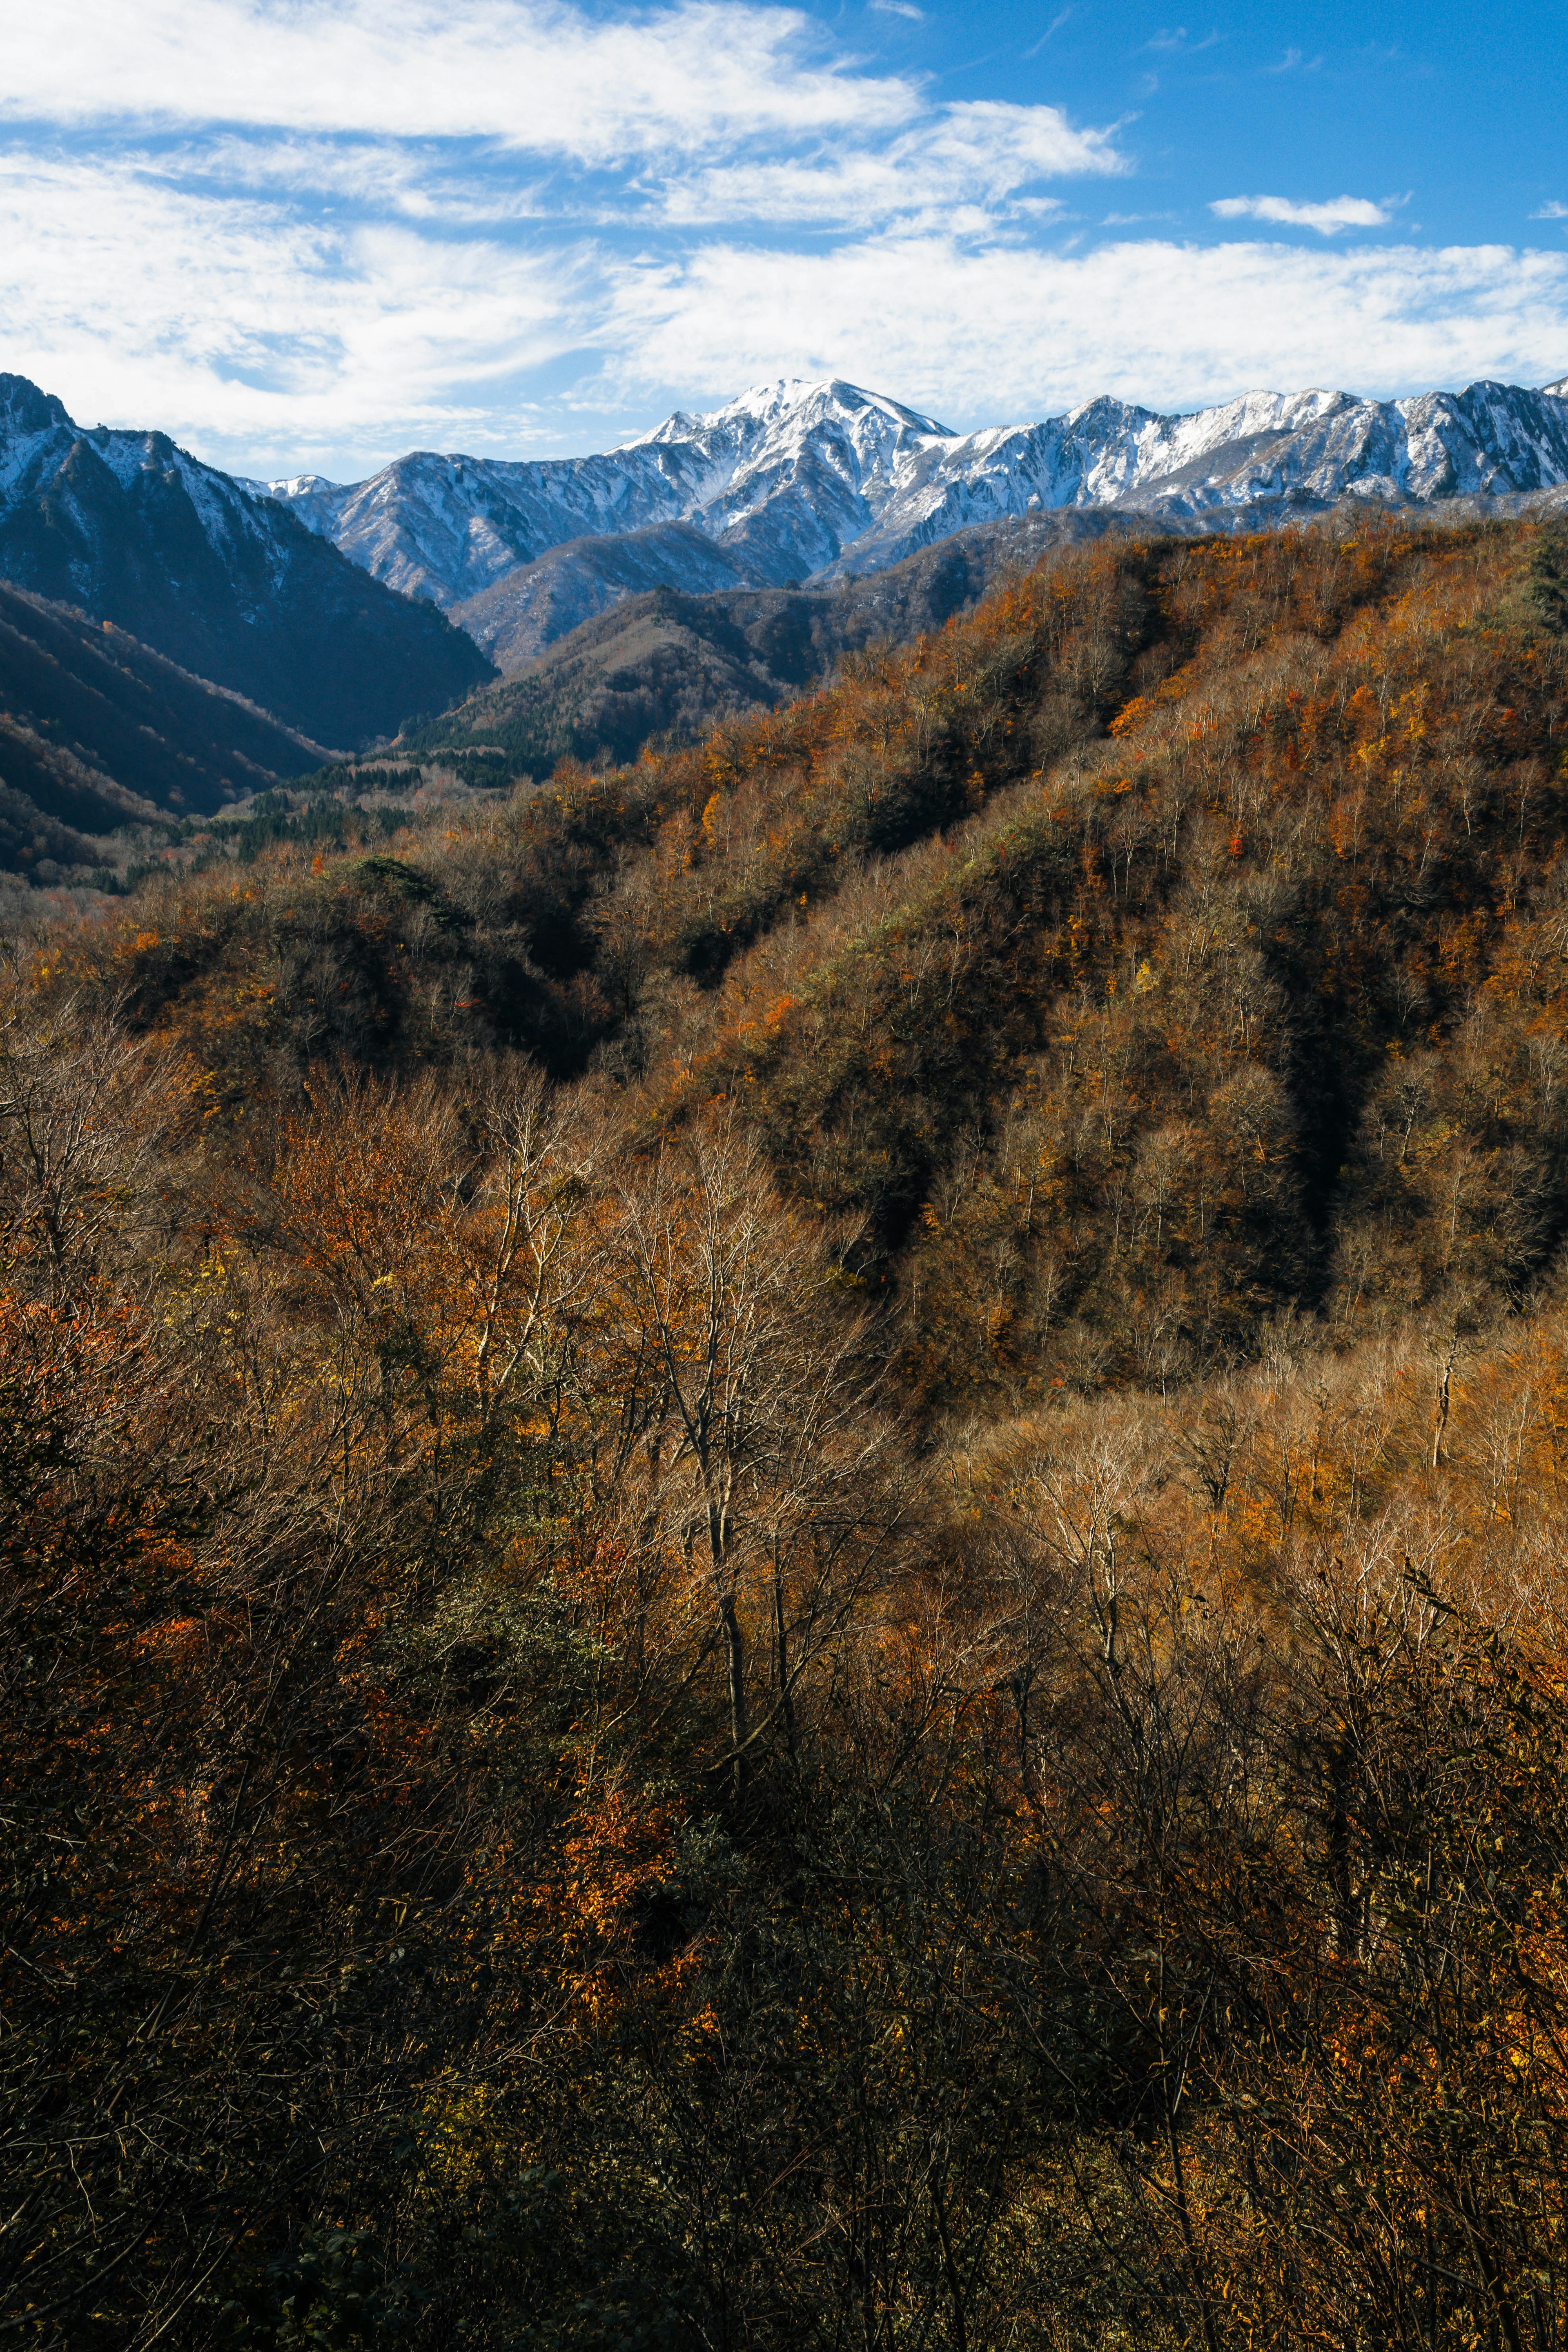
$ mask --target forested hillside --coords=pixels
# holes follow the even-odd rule
[[[65,824],[99,836],[128,820],[184,812],[206,813],[321,765],[326,752],[253,706],[195,677],[121,630],[0,581],[0,781],[20,822]],[[29,858],[0,835],[0,865],[26,867]]]
[[[1136,537],[1137,524],[1126,516],[1068,509],[963,530],[879,572],[806,588],[740,588],[686,594],[665,584],[631,593],[551,640],[541,632],[553,613],[542,604],[551,581],[589,565],[601,587],[622,576],[643,587],[628,561],[647,533],[574,544],[507,578],[459,613],[505,675],[404,742],[431,753],[480,745],[500,749],[516,770],[547,776],[563,756],[599,767],[635,760],[647,745],[706,736],[716,723],[790,700],[831,675],[844,658],[875,645],[903,646],[978,604],[988,588],[1073,546],[1105,536]],[[696,541],[700,534],[673,524],[660,529]]]
[[[0,1118],[8,1265],[0,1323],[6,1590],[0,1771],[8,1829],[1,2312],[36,2347],[1559,2347],[1568,2328],[1568,547],[1548,528],[1345,530],[1076,550],[905,651],[863,650],[832,688],[605,774],[563,761],[548,784],[350,848],[286,842],[243,870],[146,886],[121,921],[40,934],[6,977]]]

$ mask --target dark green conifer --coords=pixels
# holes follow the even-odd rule
[[[1555,521],[1542,528],[1531,562],[1526,595],[1541,625],[1556,635],[1568,633],[1568,523]]]

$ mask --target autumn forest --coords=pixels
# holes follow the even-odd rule
[[[1283,2352],[1418,2347],[1560,2352],[1568,2341],[1568,539],[1559,525],[1365,520],[1298,531],[1067,548],[917,645],[853,653],[823,690],[688,744],[423,813],[264,843],[247,865],[178,871],[14,945],[0,984],[1,1802],[0,2342],[60,2352]]]

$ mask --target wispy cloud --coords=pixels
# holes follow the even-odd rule
[[[1068,21],[1072,13],[1071,8],[1063,8],[1051,21],[1045,31],[1032,46],[1022,53],[1026,61],[1038,56],[1054,37]]]
[[[284,10],[237,0],[80,0],[68,45],[47,10],[15,11],[8,25],[0,116],[68,124],[126,122],[165,128],[197,122],[374,133],[407,138],[476,137],[597,163],[679,143],[686,152],[754,135],[894,127],[921,111],[915,86],[898,76],[868,73],[823,57],[815,29],[801,11],[740,0],[699,0],[607,19],[549,0],[309,0]]]
[[[1532,220],[1568,220],[1568,204],[1552,199],[1530,215]]]
[[[874,13],[896,16],[918,22],[924,21],[924,11],[912,4],[912,0],[869,0],[869,6]]]
[[[258,447],[282,452],[340,446],[362,434],[371,442],[463,438],[488,415],[487,387],[584,344],[601,315],[602,268],[582,246],[547,255],[519,252],[486,239],[434,241],[409,226],[289,224],[270,205],[179,193],[128,166],[10,160],[0,164],[0,311],[7,320],[7,363],[59,391],[84,422],[158,423],[222,460]]]
[[[800,217],[860,226],[950,202],[996,202],[1037,178],[1124,170],[1112,131],[1074,127],[1058,107],[986,102],[942,107],[910,79],[833,57],[802,11],[749,0],[688,0],[610,21],[551,0],[319,0],[265,16],[250,0],[147,0],[132,24],[119,0],[87,0],[71,58],[36,25],[22,24],[8,45],[0,115],[134,142],[151,171],[160,142],[174,140],[168,165],[210,184],[229,172],[237,187],[357,194],[403,214],[458,221],[526,216],[535,199],[517,171],[599,174],[592,188],[556,182],[540,209],[587,219],[746,217],[799,202]],[[911,0],[873,0],[893,14],[919,17]]]
[[[1208,209],[1220,218],[1252,218],[1269,223],[1310,228],[1328,237],[1350,227],[1374,227],[1386,226],[1392,215],[1387,205],[1347,195],[1319,203],[1298,203],[1278,195],[1228,197],[1212,202]]]
[[[930,121],[879,148],[801,156],[782,161],[718,166],[670,186],[666,199],[670,217],[683,221],[789,220],[857,227],[946,213],[953,206],[971,204],[998,214],[1021,202],[1019,192],[1041,180],[1073,175],[1115,175],[1129,168],[1110,131],[1077,130],[1057,108],[976,101],[947,107]]]
[[[1163,29],[1151,37],[1144,45],[1147,49],[1163,54],[1173,55],[1196,54],[1217,45],[1221,37],[1217,30],[1212,30],[1201,38],[1194,38],[1185,27]]]

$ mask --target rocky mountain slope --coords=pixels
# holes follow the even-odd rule
[[[583,623],[629,597],[660,587],[677,586],[689,596],[758,585],[751,565],[689,522],[651,524],[632,531],[576,539],[503,574],[489,586],[450,608],[451,616],[507,677],[533,661],[551,645]]]
[[[710,415],[676,414],[650,435],[606,455],[531,464],[415,453],[352,487],[310,478],[249,486],[287,505],[380,580],[456,610],[482,643],[501,646],[521,617],[535,643],[557,619],[565,626],[627,589],[594,573],[579,551],[537,586],[516,573],[572,542],[684,524],[681,533],[645,539],[636,562],[676,589],[707,591],[715,557],[752,586],[877,570],[963,527],[1057,509],[1136,510],[1155,518],[1215,518],[1263,507],[1273,515],[1318,513],[1348,494],[1399,502],[1534,493],[1568,480],[1568,404],[1560,383],[1542,393],[1489,383],[1387,403],[1337,391],[1257,392],[1188,415],[1163,415],[1105,397],[1044,422],[961,436],[903,404],[839,380],[760,385]],[[504,617],[486,599],[510,580]]]
[[[438,710],[482,681],[489,667],[472,642],[427,605],[394,594],[277,500],[261,499],[175,446],[163,434],[79,428],[60,402],[17,375],[0,374],[0,577],[126,629],[184,668],[250,698],[293,727],[335,745],[359,744],[390,733],[413,712]]]
[[[76,864],[91,855],[75,836],[102,835],[128,821],[205,813],[319,766],[331,755],[318,743],[280,725],[259,709],[188,673],[118,628],[0,581],[0,866],[33,872],[39,859]],[[70,842],[56,837],[60,827],[70,829]]]
[[[570,541],[675,522],[693,522],[750,582],[777,583],[820,570],[865,529],[910,452],[948,436],[938,423],[884,397],[839,382],[814,384],[784,381],[752,389],[710,415],[677,413],[647,436],[605,455],[523,463],[413,452],[359,485],[337,486],[315,477],[245,486],[288,505],[381,581],[449,606],[477,595],[507,573]],[[671,541],[668,585],[707,587],[682,569],[680,543]]]

